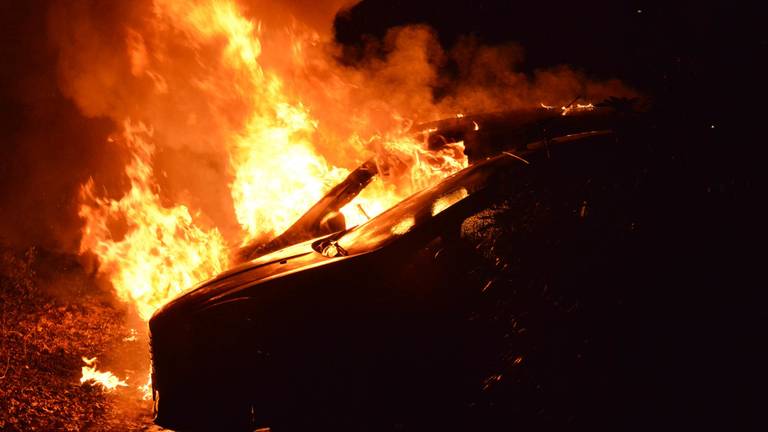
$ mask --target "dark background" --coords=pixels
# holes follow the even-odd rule
[[[548,294],[501,295],[497,304],[516,303],[515,316],[526,316],[531,333],[515,347],[528,358],[526,379],[518,380],[496,403],[513,401],[507,411],[522,430],[556,428],[646,430],[650,429],[759,430],[763,424],[759,346],[762,318],[758,253],[760,190],[758,155],[763,154],[762,123],[768,41],[765,30],[766,14],[754,4],[740,3],[617,1],[531,2],[491,1],[419,2],[366,0],[335,20],[336,38],[348,46],[360,48],[370,36],[381,37],[392,26],[424,22],[435,28],[443,46],[449,47],[468,34],[489,45],[515,41],[524,49],[524,72],[565,64],[598,79],[618,78],[651,101],[651,133],[629,140],[637,149],[637,164],[627,164],[625,173],[647,179],[639,188],[618,191],[632,197],[627,203],[616,198],[614,220],[638,218],[645,225],[637,243],[616,242],[607,253],[599,244],[612,242],[609,228],[591,230],[590,247],[567,249],[579,231],[533,222],[539,239],[528,250],[527,268],[536,268],[556,251],[563,260],[545,273],[551,282]],[[558,302],[543,298],[579,305],[575,313],[556,313]],[[575,359],[585,352],[597,357],[583,363]],[[591,187],[598,191],[617,180],[613,179]],[[520,209],[520,215],[532,210],[534,205]],[[593,346],[580,346],[589,339]]]
[[[569,65],[601,78],[618,78],[653,98],[672,98],[680,110],[713,119],[733,111],[733,107],[723,104],[748,101],[757,102],[765,87],[762,79],[765,68],[763,60],[768,44],[765,32],[759,29],[765,25],[766,14],[750,2],[667,2],[591,0],[575,2],[520,1],[374,1],[366,0],[336,19],[336,39],[346,44],[356,44],[366,35],[381,36],[392,26],[424,22],[435,28],[444,46],[451,46],[460,36],[472,35],[489,44],[516,41],[525,49],[524,69],[528,71],[562,64]]]

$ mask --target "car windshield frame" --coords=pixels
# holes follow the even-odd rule
[[[431,220],[450,207],[489,186],[491,180],[499,171],[526,162],[517,156],[506,154],[501,154],[470,166],[446,178],[439,183],[414,194],[377,216],[362,224],[351,228],[334,239],[345,250],[351,254],[365,252],[380,248]]]

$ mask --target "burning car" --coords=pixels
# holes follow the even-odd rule
[[[338,208],[365,186],[376,169],[367,163],[353,173],[284,234],[266,245],[242,251],[243,263],[194,288],[162,307],[150,320],[153,391],[157,425],[178,429],[240,429],[262,425],[278,428],[303,429],[324,424],[339,429],[414,429],[435,428],[441,421],[456,422],[446,412],[466,405],[466,395],[488,384],[487,365],[496,344],[488,342],[487,333],[466,324],[468,308],[489,285],[468,271],[472,261],[489,258],[472,239],[484,213],[530,188],[556,166],[593,167],[614,141],[610,129],[590,129],[559,135],[525,135],[492,149],[487,145],[472,145],[473,165],[412,196],[364,224],[347,228],[337,214]],[[493,117],[466,117],[431,127],[445,132],[440,140],[465,139]],[[556,115],[542,111],[533,123],[551,125]]]

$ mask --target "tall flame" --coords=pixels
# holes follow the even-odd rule
[[[231,0],[208,0],[196,1],[154,0],[150,25],[141,30],[127,30],[126,44],[131,76],[150,78],[155,91],[149,99],[137,98],[143,117],[125,121],[122,136],[113,141],[124,143],[132,155],[125,171],[132,187],[120,200],[98,197],[93,180],[83,185],[80,215],[85,221],[80,251],[92,251],[99,259],[101,272],[107,275],[121,299],[135,304],[142,318],[148,319],[156,309],[197,282],[224,270],[229,263],[228,246],[217,228],[202,229],[185,205],[168,203],[173,197],[161,196],[153,168],[154,142],[153,126],[167,140],[184,133],[188,125],[200,124],[193,114],[179,122],[159,111],[177,91],[202,96],[191,105],[202,105],[212,127],[209,142],[226,155],[233,212],[242,232],[232,243],[266,239],[282,233],[332,187],[363,161],[374,159],[381,175],[343,210],[348,226],[364,222],[411,194],[468,165],[462,143],[455,143],[435,152],[400,125],[371,133],[372,124],[403,124],[400,114],[385,110],[388,122],[357,115],[350,131],[329,131],[318,119],[334,117],[322,115],[345,107],[321,105],[307,95],[310,82],[319,93],[331,95],[328,100],[340,100],[358,84],[345,82],[342,75],[325,81],[313,78],[297,82],[296,74],[313,63],[309,53],[318,36],[298,23],[287,29],[272,29],[271,43],[278,46],[285,56],[275,65],[263,62],[265,25],[246,16],[238,4]],[[122,236],[115,227],[116,221],[126,225]],[[190,54],[182,61],[173,56],[177,53]]]
[[[204,230],[196,226],[188,209],[184,205],[163,206],[153,179],[153,170],[150,161],[155,147],[148,141],[152,133],[145,125],[126,122],[122,139],[131,151],[132,159],[124,170],[130,182],[130,190],[120,200],[96,197],[94,181],[90,180],[82,187],[81,194],[83,202],[79,214],[85,221],[80,252],[91,251],[99,257],[101,273],[108,275],[119,297],[125,301],[134,303],[141,317],[146,321],[157,308],[198,281],[209,277],[225,269],[228,263],[227,247],[218,229]],[[120,223],[124,224],[124,235],[119,236]]]

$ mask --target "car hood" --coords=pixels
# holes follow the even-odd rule
[[[158,316],[168,314],[171,310],[176,311],[198,309],[226,300],[227,297],[243,288],[255,285],[269,279],[304,268],[321,265],[340,260],[347,257],[327,257],[315,251],[312,247],[313,243],[325,237],[320,237],[288,247],[260,257],[237,266],[222,273],[213,278],[199,284],[168,303],[155,312],[153,319]]]
[[[154,317],[185,311],[197,310],[235,298],[243,290],[270,279],[299,270],[347,259],[378,250],[399,238],[417,230],[419,227],[434,224],[439,217],[445,216],[444,210],[493,184],[496,174],[509,171],[512,167],[529,163],[514,155],[505,153],[475,164],[448,177],[438,184],[417,193],[363,224],[338,233],[302,242],[259,257],[231,269],[201,284],[170,302],[155,313]],[[327,257],[313,249],[313,243],[338,238],[338,245],[347,251],[343,256]]]

